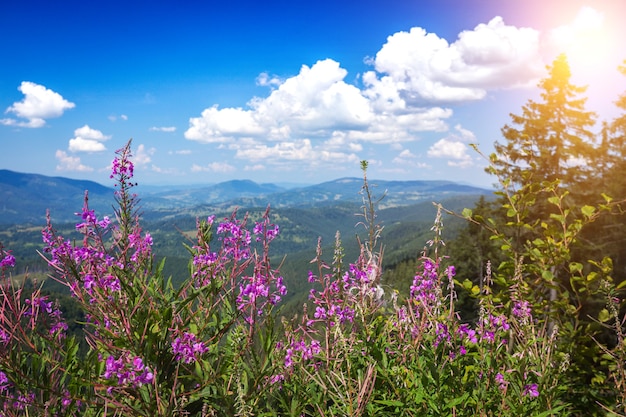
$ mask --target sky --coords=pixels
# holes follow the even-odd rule
[[[587,108],[596,112],[599,124],[618,115],[614,102],[626,89],[626,79],[616,69],[626,58],[626,26],[620,22],[626,15],[625,0],[458,0],[174,1],[58,1],[6,0],[0,6],[0,169],[96,181],[108,185],[113,154],[131,138],[137,181],[151,185],[209,184],[234,179],[250,179],[259,183],[308,184],[361,175],[360,160],[369,161],[368,178],[386,180],[446,180],[488,187],[497,181],[484,172],[486,155],[492,152],[494,141],[502,141],[501,130],[528,100],[539,100],[538,81],[546,76],[546,67],[561,53],[567,54],[574,84],[586,86]]]

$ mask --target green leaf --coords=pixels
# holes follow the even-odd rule
[[[559,206],[560,204],[560,198],[556,196],[553,196],[548,198],[548,202],[554,205]]]
[[[554,276],[552,272],[549,270],[544,270],[542,273],[542,278],[547,281],[552,281],[554,280]]]
[[[575,262],[573,262],[569,264],[569,269],[571,274],[572,273],[573,274],[582,272],[583,266],[581,263]]]
[[[590,218],[595,212],[595,207],[587,205],[586,205],[581,208],[581,211],[585,217]]]
[[[464,208],[462,212],[462,216],[467,219],[471,218],[473,214],[472,210],[468,208]]]
[[[471,291],[472,295],[476,295],[475,296],[479,294],[480,292],[480,288],[476,285],[474,285],[471,289]]]
[[[606,308],[600,311],[598,316],[598,320],[603,323],[609,320],[610,318],[610,314]]]

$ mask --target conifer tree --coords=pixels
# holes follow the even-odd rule
[[[525,185],[531,183],[552,182],[558,180],[567,187],[574,187],[584,181],[589,173],[591,164],[595,154],[593,127],[595,123],[595,114],[585,109],[586,98],[579,96],[585,92],[586,88],[570,84],[571,73],[566,56],[562,54],[548,68],[548,77],[540,81],[541,101],[530,100],[523,108],[521,115],[511,114],[511,125],[506,124],[502,130],[506,143],[495,142],[496,153],[499,157],[494,163],[497,175],[508,178],[517,185]]]
[[[604,162],[601,166],[602,190],[617,202],[626,200],[626,178],[624,174],[626,170],[626,92],[622,92],[614,103],[621,112],[613,121],[605,123],[602,129]],[[608,217],[601,222],[602,231],[596,230],[596,235],[602,235],[601,249],[612,257],[615,269],[614,274],[617,283],[626,280],[626,220],[625,207],[620,203],[614,213],[619,215]],[[618,69],[626,77],[626,59]]]

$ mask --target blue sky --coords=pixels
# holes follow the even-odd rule
[[[489,0],[231,1],[111,1],[107,2],[7,0],[0,5],[0,148],[0,169],[92,180],[107,184],[112,153],[132,137],[138,181],[145,184],[213,183],[236,178],[278,183],[315,183],[347,176],[360,176],[359,160],[370,161],[370,179],[443,179],[487,186],[496,181],[484,173],[485,161],[468,146],[474,142],[488,155],[502,128],[527,100],[537,98],[537,81],[546,75],[545,68],[561,51],[568,54],[575,84],[588,85],[588,108],[597,112],[599,121],[609,120],[617,114],[612,102],[626,89],[626,77],[619,76],[616,66],[626,58],[626,26],[620,22],[626,14],[624,0],[537,0],[515,1]]]

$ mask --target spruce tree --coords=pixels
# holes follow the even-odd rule
[[[499,158],[494,161],[496,172],[499,176],[509,178],[514,183],[521,186],[531,183],[552,182],[558,180],[564,185],[573,188],[585,181],[595,156],[594,134],[591,130],[595,124],[595,114],[585,109],[586,98],[581,96],[587,87],[576,86],[570,83],[571,72],[565,55],[559,55],[548,69],[548,77],[540,81],[541,101],[530,100],[523,106],[521,115],[511,114],[511,124],[504,125],[502,133],[506,143],[495,142],[495,150]]]

